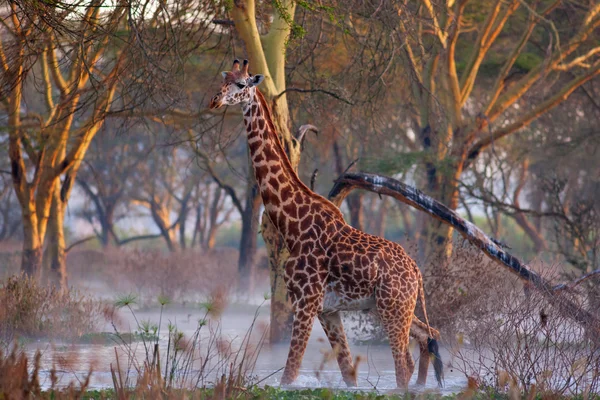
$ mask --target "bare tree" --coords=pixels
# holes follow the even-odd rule
[[[94,228],[102,246],[107,247],[120,244],[120,240],[114,226],[126,213],[128,200],[127,195],[128,187],[132,185],[131,180],[137,167],[144,161],[152,150],[152,143],[144,139],[142,135],[137,135],[135,127],[128,127],[127,133],[121,132],[115,124],[107,123],[92,142],[87,160],[83,165],[77,177],[77,182],[93,205],[92,210],[88,209],[83,210],[81,214]],[[99,230],[95,229],[99,224]]]

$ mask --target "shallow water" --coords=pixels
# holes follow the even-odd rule
[[[105,388],[113,386],[110,370],[111,363],[116,368],[115,346],[117,348],[121,369],[129,372],[131,377],[135,378],[135,368],[129,365],[126,349],[121,345],[102,345],[98,344],[78,345],[71,345],[63,343],[50,343],[41,341],[27,345],[28,352],[33,354],[37,348],[42,351],[41,384],[46,387],[51,386],[49,372],[54,364],[59,373],[59,385],[66,385],[70,382],[84,379],[91,366],[93,370],[89,388]],[[335,360],[323,364],[324,354],[331,350],[320,324],[316,322],[313,329],[298,379],[288,388],[315,388],[319,387],[346,388]],[[376,390],[385,393],[396,389],[393,359],[388,345],[359,345],[350,343],[353,357],[360,356],[363,361],[359,364],[358,381],[358,390]],[[255,339],[266,329],[269,321],[269,307],[262,307],[254,321],[254,313],[233,308],[226,309],[220,319],[220,334],[226,340],[239,344],[254,322]],[[260,351],[252,374],[261,385],[280,386],[280,380],[287,356],[288,344],[271,345],[266,342]],[[172,322],[187,337],[191,337],[196,329],[198,320],[204,316],[203,312],[184,309],[166,309],[162,318],[160,340],[161,356],[164,357],[167,341],[167,325]],[[464,375],[445,367],[445,386],[440,393],[447,394],[457,392],[466,386]],[[416,385],[417,373],[414,373],[409,386],[409,391],[439,391],[438,387],[431,366],[426,387]],[[119,332],[133,332],[137,330],[136,322],[129,312],[121,310],[118,326]],[[148,320],[158,324],[159,316],[158,311],[136,311],[137,321]],[[144,359],[145,351],[142,342],[131,344],[139,361]],[[445,363],[449,360],[449,352],[441,347],[442,357]],[[418,366],[418,346],[413,346],[413,355]],[[103,331],[113,331],[112,325],[107,323]],[[204,336],[208,333],[208,329],[203,328]],[[208,382],[218,374],[213,373]]]

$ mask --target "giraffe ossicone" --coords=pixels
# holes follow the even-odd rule
[[[340,210],[325,198],[313,192],[298,178],[289,161],[273,125],[270,108],[257,87],[265,78],[261,75],[251,75],[248,71],[248,61],[244,60],[243,66],[235,59],[231,71],[222,72],[223,83],[219,92],[211,99],[210,108],[218,108],[224,105],[241,104],[250,152],[251,162],[267,215],[282,236],[290,254],[285,266],[284,278],[294,311],[291,344],[281,383],[290,385],[297,377],[315,318],[319,319],[336,355],[344,381],[350,386],[356,386],[357,376],[340,316],[340,311],[373,309],[378,313],[389,339],[394,360],[397,386],[405,389],[414,370],[414,362],[409,349],[409,336],[415,337],[422,348],[434,353],[436,378],[442,384],[442,366],[435,340],[439,338],[439,333],[429,326],[425,306],[422,276],[416,264],[399,244],[359,231],[346,223]],[[418,297],[422,302],[425,324],[413,316]]]

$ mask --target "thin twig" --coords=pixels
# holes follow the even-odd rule
[[[600,269],[598,269],[586,274],[575,280],[569,283],[560,284],[553,287],[553,290],[557,291],[561,290],[570,289],[570,290],[574,288],[580,284],[584,281],[592,277],[600,274]]]
[[[323,89],[310,89],[292,88],[288,88],[273,97],[273,101],[276,101],[280,97],[288,92],[310,93],[314,93],[318,92],[326,94],[339,100],[345,103],[351,105],[355,104],[349,100],[348,100],[333,92]]]
[[[65,249],[65,253],[67,253],[68,254],[70,250],[79,245],[89,241],[96,238],[98,236],[94,235],[79,240],[74,242]]]

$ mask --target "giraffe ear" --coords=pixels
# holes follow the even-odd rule
[[[264,79],[264,75],[258,74],[253,76],[252,76],[250,81],[249,86],[257,86],[261,83],[262,83]]]
[[[223,78],[224,79],[225,79],[228,73],[229,72],[223,71],[222,70],[221,74]]]

